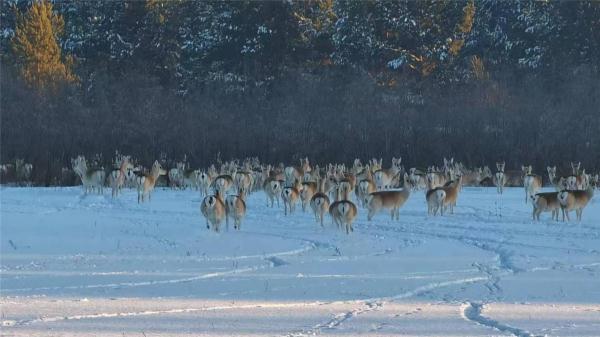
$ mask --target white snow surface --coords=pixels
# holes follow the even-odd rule
[[[312,214],[299,208],[286,218],[282,207],[267,208],[264,193],[256,191],[247,198],[248,211],[239,232],[232,226],[218,234],[208,230],[199,208],[201,198],[196,191],[156,189],[149,203],[137,204],[135,191],[127,191],[115,200],[109,194],[83,196],[81,188],[21,188],[1,187],[0,336],[306,336],[311,335],[432,336],[600,336],[600,206],[595,199],[584,210],[582,222],[563,223],[550,220],[550,214],[544,212],[542,222],[531,221],[531,204],[526,204],[523,188],[507,188],[502,196],[493,188],[463,188],[454,214],[441,217],[427,216],[424,192],[414,192],[400,212],[400,221],[392,221],[386,211],[367,221],[366,212],[361,208],[350,236],[337,229],[327,217],[325,229],[316,223]]]

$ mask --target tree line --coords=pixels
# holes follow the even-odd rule
[[[239,2],[185,1],[8,1],[4,1],[0,10],[1,94],[1,121],[0,150],[3,163],[22,158],[34,164],[34,180],[41,184],[52,184],[73,156],[102,154],[107,167],[115,151],[132,155],[147,166],[162,155],[178,161],[185,155],[193,166],[204,166],[216,160],[254,156],[275,164],[308,156],[316,162],[349,162],[355,158],[402,156],[408,166],[426,166],[448,155],[474,166],[506,160],[508,168],[531,162],[540,174],[546,164],[568,165],[569,160],[579,160],[589,169],[600,167],[600,3],[593,1],[289,1]]]

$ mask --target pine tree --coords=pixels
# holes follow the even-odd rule
[[[18,59],[21,74],[27,83],[39,89],[54,89],[59,83],[72,82],[77,79],[71,69],[72,60],[68,57],[63,59],[62,52],[57,40],[64,31],[64,22],[61,16],[54,13],[51,2],[44,0],[39,2],[34,2],[25,14],[17,13],[17,22],[14,36],[12,42],[12,48]]]

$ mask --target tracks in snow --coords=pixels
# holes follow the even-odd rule
[[[465,319],[487,327],[489,327],[502,332],[510,333],[517,337],[543,337],[541,336],[535,335],[525,330],[510,326],[489,318],[482,315],[482,312],[484,308],[484,304],[470,302],[462,307],[462,315]]]
[[[236,305],[193,308],[180,308],[161,310],[154,310],[136,311],[124,312],[102,313],[86,314],[66,316],[62,316],[42,317],[34,319],[18,320],[20,321],[10,320],[5,320],[1,322],[0,326],[11,327],[16,327],[25,326],[38,323],[44,323],[71,320],[79,320],[105,318],[125,317],[146,316],[170,314],[187,313],[201,312],[220,311],[236,309],[259,309],[263,308],[268,309],[294,308],[315,306],[325,304],[320,302],[313,302],[309,303],[277,303],[271,304],[267,303],[263,304]]]
[[[343,312],[336,314],[330,319],[322,323],[316,325],[309,329],[294,332],[284,335],[287,337],[297,337],[318,335],[324,330],[329,330],[338,328],[341,324],[350,319],[367,312],[378,310],[386,304],[399,300],[417,296],[436,289],[450,286],[480,282],[488,280],[488,277],[473,277],[441,282],[437,282],[418,287],[412,290],[392,296],[386,297],[371,298],[367,299],[352,301],[332,302],[332,304],[341,303],[345,304],[352,303],[360,305],[352,310]]]
[[[131,282],[127,282],[100,284],[81,285],[46,287],[29,288],[3,289],[5,292],[35,292],[51,290],[68,290],[83,289],[114,288],[137,287],[160,285],[185,283],[200,280],[246,273],[264,269],[277,267],[281,265],[278,258],[280,256],[295,255],[315,249],[315,245],[309,244],[302,248],[297,249],[284,252],[278,252],[261,256],[266,263],[243,268],[240,268],[219,272],[208,273],[190,277],[173,279]]]

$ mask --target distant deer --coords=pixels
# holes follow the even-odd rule
[[[447,181],[449,177],[448,177],[446,173],[441,171],[440,169],[434,166],[430,166],[427,170],[426,178],[427,186],[428,189],[434,189],[434,188],[443,186]]]
[[[550,181],[557,191],[568,189],[567,182],[567,177],[557,175],[557,167],[555,166],[552,167],[548,166],[547,169],[549,181]]]
[[[293,185],[284,187],[281,193],[282,198],[284,205],[284,215],[288,215],[288,209],[290,214],[294,212],[296,204],[300,196],[301,188],[302,186],[296,178]]]
[[[138,195],[138,203],[143,203],[147,199],[149,202],[151,198],[151,192],[153,191],[157,181],[160,175],[165,175],[168,173],[164,170],[159,162],[155,161],[149,174],[145,174],[141,176],[137,177]]]
[[[284,180],[278,180],[273,177],[266,178],[264,185],[264,190],[267,197],[267,206],[269,206],[269,200],[270,202],[270,207],[274,207],[274,201],[276,200],[279,208],[280,202],[280,196],[283,188]]]
[[[446,193],[442,187],[435,187],[437,188],[429,189],[426,193],[426,198],[428,209],[428,214],[436,216],[438,211],[440,212],[440,215],[443,215],[444,205],[444,201],[446,197]]]
[[[302,187],[300,193],[300,197],[302,204],[302,211],[305,212],[307,207],[312,199],[312,198],[319,190],[319,184],[316,182],[310,181],[306,181],[302,183]]]
[[[317,222],[320,222],[322,228],[323,226],[323,222],[324,214],[328,212],[330,205],[330,200],[325,192],[325,187],[324,187],[326,180],[324,179],[320,182],[320,186],[318,192],[313,195],[310,201],[310,205],[312,209],[315,216]]]
[[[353,230],[352,224],[357,214],[357,209],[354,203],[348,200],[350,193],[350,185],[347,183],[343,183],[338,186],[337,191],[337,200],[331,204],[329,208],[329,212],[335,224],[339,227],[344,227],[347,235]]]
[[[411,186],[413,186],[413,189],[417,190],[422,189],[426,189],[427,187],[427,179],[426,174],[420,171],[416,168],[410,168],[409,172],[410,172],[409,178],[411,183]]]
[[[505,170],[505,162],[499,163],[501,162],[497,162],[496,164],[497,170],[493,178],[494,185],[497,187],[497,192],[500,194],[504,193],[503,192],[504,187],[506,183],[506,178],[504,170]]]
[[[197,181],[196,183],[200,191],[200,195],[202,196],[206,196],[208,195],[208,191],[211,184],[211,180],[209,175],[204,171],[200,171],[198,175],[197,176]]]
[[[84,193],[86,194],[95,190],[97,190],[99,194],[103,194],[103,188],[105,177],[105,172],[103,168],[88,168],[86,160],[84,156],[80,156],[71,160],[73,169],[81,179],[84,189]]]
[[[530,198],[532,199],[533,209],[533,220],[540,220],[540,214],[543,212],[552,212],[552,220],[556,219],[557,222],[560,208],[561,210],[561,206],[558,197],[558,192],[546,192],[544,193],[536,193],[535,195],[531,195]]]
[[[234,181],[236,186],[238,190],[243,190],[248,193],[252,190],[252,186],[254,182],[254,179],[252,173],[248,171],[240,171],[235,174]]]
[[[359,201],[359,203],[362,207],[366,207],[367,204],[366,201],[369,195],[377,190],[375,184],[373,180],[370,172],[368,172],[368,175],[363,179],[359,181],[357,189],[357,197]]]
[[[229,190],[229,189],[233,187],[234,183],[232,176],[228,174],[222,174],[218,176],[213,180],[213,188],[219,190],[222,194],[226,194]]]
[[[528,166],[522,166],[522,170],[524,177],[525,200],[526,204],[530,197],[534,195],[542,188],[542,177],[538,175],[532,174],[532,166],[530,165]]]
[[[115,162],[120,168],[111,172],[111,178],[112,197],[115,198],[119,193],[125,183],[127,175],[127,171],[133,168],[133,165],[130,164],[130,156],[125,156],[119,155]]]
[[[558,193],[558,199],[560,203],[563,215],[563,221],[565,221],[565,215],[568,221],[570,221],[569,215],[569,211],[574,210],[576,211],[576,216],[578,221],[581,221],[582,214],[583,210],[594,196],[594,192],[595,186],[591,183],[586,190],[564,190]]]
[[[293,185],[295,179],[301,182],[305,172],[306,173],[311,171],[310,161],[309,163],[308,157],[300,160],[300,166],[298,167],[291,166],[285,167],[284,171],[285,177],[285,183],[289,186]]]
[[[583,190],[587,188],[590,182],[590,177],[586,174],[585,169],[581,170],[581,161],[576,164],[573,162],[571,162],[572,174],[566,178],[565,184],[568,190]]]
[[[393,186],[394,177],[395,179],[401,170],[401,158],[397,158],[393,157],[392,160],[392,165],[390,169],[380,169],[375,172],[373,176],[374,176],[375,183],[378,190],[382,190],[392,188],[396,186]]]
[[[445,193],[445,197],[443,200],[443,204],[444,212],[448,207],[450,210],[450,212],[452,215],[457,202],[459,193],[461,189],[462,181],[462,176],[459,176],[442,187]]]
[[[206,219],[206,223],[207,229],[210,229],[210,225],[212,225],[214,231],[218,233],[220,229],[220,225],[227,215],[226,211],[226,207],[223,201],[222,196],[219,190],[215,190],[215,195],[210,195],[204,198],[200,206],[201,212]]]
[[[404,186],[402,190],[384,191],[376,191],[369,194],[366,198],[366,204],[369,211],[367,216],[369,221],[372,220],[373,215],[383,209],[390,209],[392,221],[393,219],[399,220],[399,210],[406,202],[410,196],[411,187],[409,178],[407,172],[404,175]]]
[[[227,228],[228,226],[229,218],[232,218],[234,221],[234,229],[241,230],[241,222],[245,215],[246,211],[245,192],[243,188],[239,190],[238,195],[231,195],[227,196],[225,204],[226,204],[226,214]]]

